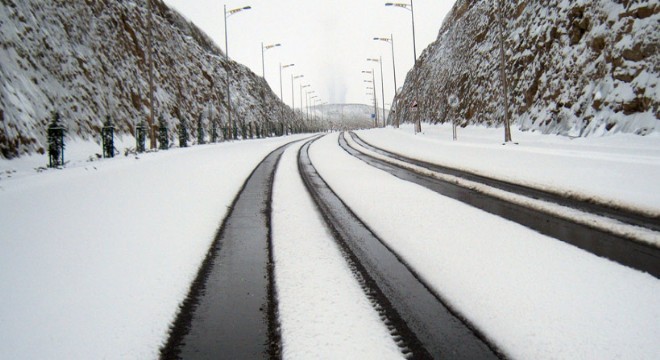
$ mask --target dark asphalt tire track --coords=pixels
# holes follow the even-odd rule
[[[415,358],[484,359],[495,359],[502,356],[495,347],[485,341],[485,337],[464,320],[451,311],[431,289],[422,282],[415,272],[381,241],[342,201],[323,180],[314,167],[308,155],[310,140],[300,150],[298,160],[299,170],[306,186],[343,252],[348,255],[348,262],[369,289],[370,297],[385,314],[386,322],[391,324],[402,339],[405,354]]]
[[[546,235],[568,243],[600,256],[660,278],[660,248],[648,244],[633,240],[538,210],[513,203],[444,181],[439,180],[364,154],[352,148],[346,141],[344,132],[339,138],[340,146],[350,154],[370,165],[390,173],[404,180],[412,182],[449,197],[523,225]],[[522,195],[541,199],[601,215],[601,211],[606,211],[606,215],[616,212],[615,218],[627,218],[629,223],[640,224],[652,230],[658,227],[657,219],[641,219],[636,215],[627,216],[619,210],[604,210],[595,204],[574,204],[575,200],[557,199],[558,195],[550,194],[518,185],[506,183],[461,171],[419,161],[373,147],[352,133],[350,134],[357,143],[383,155],[439,172],[460,177]]]
[[[547,201],[591,213],[597,214],[615,219],[625,223],[650,229],[656,231],[660,231],[660,217],[654,217],[624,209],[615,207],[611,205],[582,200],[565,196],[561,194],[550,192],[500,180],[444,166],[423,161],[408,157],[373,146],[353,132],[349,132],[352,139],[362,146],[370,150],[385,156],[422,167],[433,171],[458,177],[490,186],[496,188],[533,198]]]
[[[276,311],[276,297],[274,293],[270,222],[273,176],[279,160],[289,143],[270,153],[254,170],[235,199],[227,216],[224,220],[172,327],[167,343],[161,350],[160,359],[245,359],[278,358],[280,345]]]

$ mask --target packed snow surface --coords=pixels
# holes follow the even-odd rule
[[[29,171],[31,165],[45,165],[45,156],[0,162],[5,175],[9,168],[13,177],[0,179],[0,359],[140,359],[157,358],[159,346],[165,341],[169,325],[174,318],[229,206],[252,170],[271,150],[293,139],[288,137],[191,147],[154,153],[89,162],[79,162],[97,149],[93,144],[71,142],[66,151],[71,163],[64,170]]]
[[[309,149],[312,162],[332,188],[377,235],[420,275],[422,279],[453,308],[478,328],[509,357],[522,359],[631,358],[637,359],[654,358],[660,351],[657,335],[660,330],[660,281],[650,275],[625,267],[457,201],[437,194],[423,187],[403,181],[354,158],[337,146],[337,134],[320,140]],[[375,132],[368,135],[370,139],[380,138]],[[424,137],[418,137],[423,144]]]
[[[298,145],[290,148],[284,153],[277,171],[274,188],[273,203],[273,257],[276,263],[275,272],[284,359],[390,359],[403,357],[386,328],[348,267],[334,239],[326,227],[323,219],[315,210],[315,205],[308,193],[298,173],[297,158]]]
[[[451,125],[424,126],[422,133],[415,135],[411,126],[404,125],[398,130],[391,128],[357,132],[363,139],[372,145],[413,158],[529,186],[644,212],[654,216],[660,216],[660,192],[657,187],[660,176],[660,134],[652,134],[645,136],[622,134],[601,137],[575,138],[512,130],[515,144],[502,145],[504,130],[482,127],[458,128],[458,141],[452,141]]]
[[[0,359],[96,359],[157,358],[159,346],[166,340],[167,331],[229,206],[251,171],[271,150],[301,136],[216,144],[97,160],[100,147],[91,142],[68,141],[64,169],[41,169],[48,162],[43,154],[0,161]],[[425,282],[512,358],[655,358],[660,351],[660,280],[625,267],[373,169],[337,147],[337,135],[329,135],[311,147],[312,161],[333,188],[376,233],[423,277]],[[513,132],[518,145],[501,145],[501,130],[470,127],[459,130],[459,142],[451,142],[451,128],[424,126],[424,133],[414,136],[410,127],[359,132],[369,142],[440,163],[460,164],[478,172],[550,188],[564,189],[658,213],[657,188],[660,141],[653,134],[645,137],[624,135],[572,140],[563,137]],[[276,173],[273,227],[275,266],[284,355],[288,358],[316,357],[323,349],[333,348],[333,355],[385,357],[401,356],[344,263],[294,171],[295,148],[286,152]],[[122,139],[115,144],[120,150],[133,145],[133,139]]]

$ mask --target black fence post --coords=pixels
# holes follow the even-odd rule
[[[135,136],[136,140],[136,150],[139,154],[145,151],[146,136],[146,125],[144,121],[141,121],[136,127],[136,132]]]
[[[179,147],[183,148],[188,146],[189,135],[186,121],[182,118],[180,119],[179,128]]]
[[[52,120],[48,128],[48,143],[49,163],[49,167],[54,168],[64,165],[64,136],[65,130],[62,124],[61,126],[59,112],[53,112]]]
[[[167,125],[162,115],[159,117],[158,136],[159,149],[164,150],[170,149],[169,148],[169,141]]]
[[[211,121],[211,143],[215,143],[217,142],[218,134],[217,124],[214,118]]]
[[[107,116],[106,121],[101,131],[102,142],[103,158],[110,158],[114,157],[114,126],[110,117],[111,116]]]
[[[204,144],[205,144],[205,136],[203,124],[203,119],[202,114],[200,114],[198,119],[197,128],[197,141],[199,145]]]

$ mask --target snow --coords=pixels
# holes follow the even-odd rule
[[[451,125],[423,126],[423,134],[414,135],[411,125],[405,125],[398,131],[391,128],[357,132],[363,139],[375,146],[414,158],[520,184],[636,210],[654,216],[660,216],[660,194],[657,190],[657,181],[660,177],[660,135],[643,136],[620,134],[598,138],[581,138],[573,139],[561,136],[551,136],[512,129],[512,138],[518,145],[502,146],[503,130],[476,126],[458,129],[458,142],[452,142]]]
[[[97,359],[156,358],[167,331],[226,212],[249,173],[267,153],[286,142],[303,136],[214,144],[99,160],[100,145],[85,141],[67,141],[65,169],[45,169],[46,155],[35,155],[0,161],[0,358]],[[337,134],[323,138],[311,147],[312,161],[336,193],[454,309],[472,323],[511,358],[532,359],[563,358],[655,358],[660,351],[660,281],[650,275],[627,268],[369,167],[337,147]],[[424,133],[413,135],[413,128],[364,130],[358,134],[373,144],[415,157],[505,179],[639,209],[652,214],[660,214],[657,181],[660,176],[660,143],[657,135],[639,136],[617,134],[600,138],[575,139],[514,131],[513,136],[519,145],[501,145],[502,130],[477,127],[458,128],[459,141],[451,142],[451,126],[423,126]],[[284,153],[274,180],[273,246],[284,358],[400,358],[401,354],[344,261],[296,173],[296,145]],[[132,137],[116,140],[120,152],[134,145]]]
[[[533,209],[578,223],[626,238],[660,247],[660,234],[652,230],[637,226],[630,225],[608,217],[586,212],[554,203],[513,193],[459,177],[429,170],[423,167],[408,163],[382,155],[361,146],[350,137],[345,138],[349,145],[360,152],[370,156],[413,171],[493,197],[528,208]]]
[[[126,157],[119,157],[91,163],[75,159],[85,159],[90,144],[72,142],[67,149],[72,162],[64,170],[49,170],[39,173],[27,170],[38,161],[45,166],[45,156],[1,162],[3,173],[9,168],[16,172],[0,181],[0,346],[0,358],[7,359],[92,359],[157,358],[159,347],[166,337],[169,324],[174,318],[227,210],[246,178],[266,154],[278,146],[295,138],[288,137],[254,141],[216,144]]]
[[[386,328],[346,264],[338,246],[318,213],[297,171],[297,154],[300,144],[287,149],[282,158],[275,179],[273,201],[273,248],[275,265],[275,276],[283,346],[283,359],[390,359],[403,357]]]
[[[598,257],[567,244],[410,183],[405,182],[361,162],[339,148],[336,135],[326,137],[311,147],[310,152],[313,163],[332,188],[377,235],[419,274],[450,306],[476,326],[510,357],[523,359],[576,358],[596,358],[603,359],[626,358],[637,359],[654,358],[660,351],[657,335],[660,331],[660,282],[656,278]],[[385,136],[388,131],[375,132],[371,140]],[[418,146],[424,146],[424,137],[418,137]],[[456,145],[461,151],[468,147]]]

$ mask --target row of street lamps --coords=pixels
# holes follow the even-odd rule
[[[251,9],[250,5],[229,10],[224,5],[224,12],[225,40],[225,59],[229,61],[227,21],[228,17],[242,11]],[[413,54],[416,61],[415,29],[414,28],[414,7],[413,0],[410,4],[402,3],[386,3],[385,6],[392,6],[405,9],[411,11],[413,44]],[[376,86],[374,70],[364,70],[362,73],[371,74],[372,79],[364,81],[372,84],[372,92],[368,95],[373,95],[375,126],[378,126],[378,104],[375,87]],[[374,37],[373,39],[377,41],[383,41],[389,43],[391,47],[393,70],[394,89],[396,98],[397,93],[396,70],[394,52],[394,42],[392,33],[389,38],[385,37]],[[386,125],[384,104],[385,100],[384,95],[383,73],[382,66],[382,56],[377,59],[368,57],[367,61],[378,62],[380,66],[382,110],[382,125]],[[226,87],[228,102],[228,116],[230,128],[235,125],[232,121],[231,106],[230,83],[230,75],[228,70],[226,76]],[[306,117],[309,121],[309,102],[314,100],[314,107],[317,101],[321,101],[313,90],[305,90]],[[265,45],[262,41],[261,45],[262,51],[262,76],[265,80],[265,52],[270,49],[282,46],[280,43]],[[304,77],[304,75],[295,75],[291,73],[292,95],[292,110],[295,110],[294,84],[296,80]],[[280,99],[284,104],[282,82],[282,70],[293,66],[296,64],[290,64],[282,65],[280,62]],[[301,116],[303,113],[303,90],[311,85],[299,83],[300,91],[300,102]],[[399,127],[398,119],[393,125]],[[282,104],[282,119],[284,116],[284,109]]]
[[[385,3],[385,6],[389,6],[401,8],[411,11],[412,28],[413,48],[414,63],[416,61],[416,45],[415,36],[414,13],[414,5],[413,0],[410,0],[410,4],[404,3]],[[373,40],[378,41],[382,41],[390,44],[391,50],[394,87],[394,99],[396,99],[398,88],[396,78],[396,70],[394,50],[394,43],[393,34],[390,34],[390,37],[374,37]],[[382,57],[380,55],[378,59],[374,58],[367,58],[367,61],[376,62],[380,65],[381,88],[382,112],[382,124],[384,128],[386,125],[384,88],[383,79]],[[374,73],[373,69],[371,70],[363,70],[362,73],[372,75],[372,80],[365,80],[365,82],[370,82],[373,86],[373,93],[368,93],[369,96],[373,95],[374,111],[375,123],[378,127],[378,112],[375,86]],[[399,127],[399,122],[397,117],[392,125],[397,128]]]
[[[316,92],[312,90],[305,90],[305,104],[306,108],[303,108],[303,90],[311,86],[308,84],[302,84],[302,81],[299,85],[300,89],[300,112],[302,117],[304,112],[308,121],[310,112],[309,105],[310,101],[314,101],[314,105],[322,100],[316,95],[312,95]],[[230,10],[227,10],[225,4],[225,52],[226,60],[229,61],[228,51],[227,18],[232,15],[245,10],[251,9],[250,5]],[[285,124],[284,115],[284,104],[282,78],[282,70],[295,66],[295,64],[285,64],[279,63],[280,99],[282,103],[281,112],[282,123]],[[279,43],[265,45],[262,41],[261,45],[262,57],[262,77],[266,80],[265,67],[265,52],[270,49],[283,46]],[[291,107],[295,114],[295,97],[294,93],[295,85],[295,81],[304,77],[301,73],[297,75],[292,73],[291,76],[291,85],[292,89],[291,100]],[[227,90],[228,102],[230,101],[229,72],[227,72]],[[231,122],[231,103],[228,104],[229,121]]]
[[[505,142],[511,141],[508,113],[508,104],[506,84],[506,77],[504,73],[504,65],[502,25],[502,0],[498,0],[499,28],[501,67],[501,76],[503,84],[504,108]],[[384,6],[401,8],[410,11],[411,18],[414,65],[417,61],[415,31],[414,6],[414,0],[410,0],[410,4],[386,2]],[[398,89],[397,85],[393,33],[388,37],[374,37],[373,40],[386,42],[390,44],[392,56],[394,91],[394,100],[392,105],[395,112],[398,106],[397,101]],[[365,74],[371,74],[372,79],[363,81],[372,85],[368,90],[373,90],[368,95],[373,95],[375,126],[378,127],[378,103],[376,95],[376,86],[374,69],[361,71]],[[417,108],[418,104],[417,84],[414,84],[413,101],[409,105],[415,117],[415,132],[421,132],[421,117]],[[386,127],[386,121],[384,105],[385,104],[382,63],[382,56],[377,58],[367,58],[367,61],[380,63],[382,111],[382,126]],[[227,25],[227,17],[252,7],[246,6],[227,11],[225,4],[225,52],[226,60],[229,61]],[[275,47],[281,47],[280,43],[272,44],[264,46],[262,41],[262,75],[265,80],[265,51]],[[313,90],[305,91],[305,97],[307,109],[307,118],[309,121],[309,103],[311,99],[316,104],[318,97]],[[227,71],[227,79],[228,115],[230,129],[233,124],[231,120],[231,108],[229,78],[229,71]],[[292,97],[292,109],[295,113],[294,81],[305,76],[291,73]],[[280,62],[280,99],[284,104],[282,85],[282,70],[295,65],[293,64],[282,65]],[[311,85],[300,82],[300,91],[301,117],[303,112],[302,91]],[[397,128],[399,127],[398,116],[392,125]],[[282,106],[282,121],[284,121],[284,110]]]
[[[500,51],[500,79],[502,86],[502,96],[504,117],[503,121],[504,125],[504,139],[505,143],[512,141],[510,127],[507,80],[505,70],[504,40],[503,29],[504,25],[503,12],[503,0],[497,0],[497,10],[498,36]],[[415,34],[414,1],[410,0],[410,4],[404,3],[395,3],[387,2],[385,6],[399,7],[410,11],[411,17],[414,64],[416,64],[417,59]],[[413,100],[411,105],[411,110],[416,114],[415,125],[415,132],[421,132],[421,121],[417,106],[418,92],[417,79],[414,79],[415,83],[413,85],[414,89]],[[396,101],[397,92],[395,67],[394,62],[394,52],[393,37],[388,38],[374,38],[374,40],[388,41],[392,47],[392,59],[395,89],[394,100]],[[457,108],[459,99],[454,95],[451,95],[448,100],[452,108]],[[455,141],[456,139],[455,121],[453,122],[454,133],[453,135]],[[394,126],[399,127],[397,116]],[[381,62],[381,76],[382,74],[382,60]],[[385,126],[385,121],[382,125]]]

